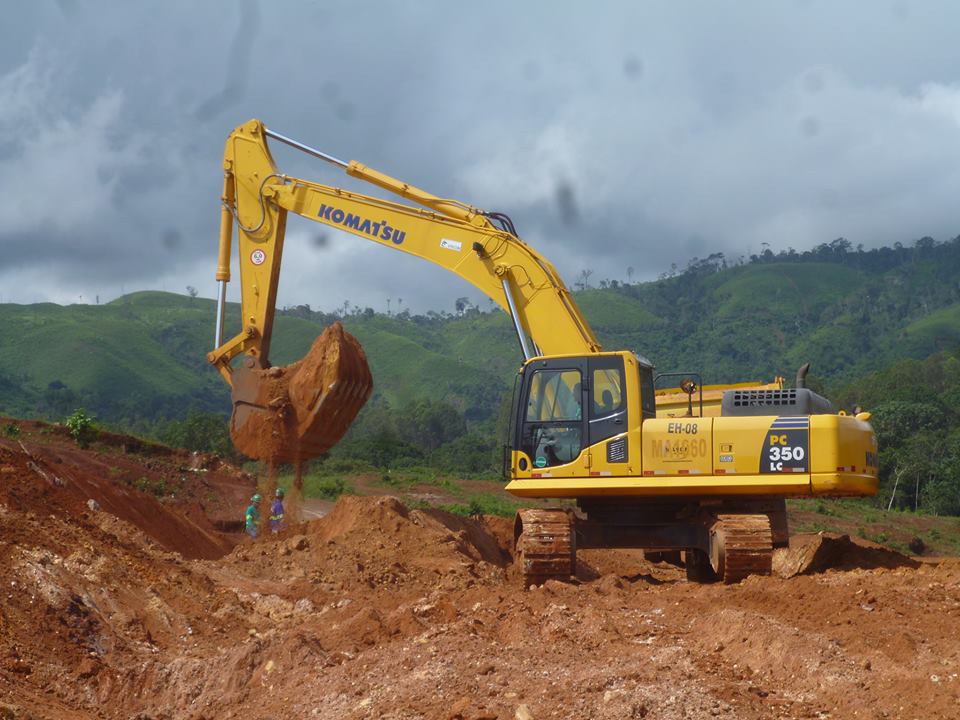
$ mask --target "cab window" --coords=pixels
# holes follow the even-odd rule
[[[623,372],[619,369],[593,369],[591,390],[592,398],[592,417],[603,417],[618,412],[623,406]]]
[[[641,364],[639,367],[639,376],[641,395],[642,415],[643,419],[656,418],[656,402],[654,385],[653,368]]]
[[[535,469],[570,463],[579,456],[583,445],[582,377],[579,370],[539,370],[532,375],[527,396],[527,405],[521,432],[520,449],[529,456]]]
[[[531,381],[526,417],[527,421],[541,422],[578,421],[582,418],[581,399],[581,379],[580,372],[576,370],[543,370],[535,373]]]

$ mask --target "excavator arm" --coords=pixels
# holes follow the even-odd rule
[[[260,121],[253,120],[233,130],[225,145],[220,240],[216,279],[219,283],[216,346],[208,357],[234,389],[233,435],[236,442],[244,424],[252,424],[251,431],[297,436],[297,442],[281,442],[271,455],[286,460],[303,459],[321,452],[325,443],[310,445],[309,436],[316,436],[328,422],[316,413],[306,428],[303,402],[281,402],[264,389],[277,377],[264,374],[270,368],[269,352],[288,212],[437,264],[465,279],[503,308],[513,320],[525,360],[541,355],[592,354],[602,349],[559,275],[546,259],[506,229],[494,224],[501,216],[432,195],[354,161],[346,163],[267,129]],[[271,137],[340,167],[346,173],[422,206],[415,207],[284,175],[278,171],[266,142]],[[241,333],[223,343],[222,333],[226,283],[230,280],[233,226],[238,228],[242,324]],[[275,416],[278,408],[299,421],[282,429],[273,421],[262,427],[249,419]],[[328,404],[327,412],[337,411],[344,433],[359,406],[344,424],[350,410]],[[231,361],[243,353],[248,357],[239,369],[232,368]],[[254,450],[253,456],[264,455],[250,441],[238,444]],[[348,358],[347,366],[359,363]]]

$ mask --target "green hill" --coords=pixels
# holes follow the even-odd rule
[[[789,317],[799,312],[806,315],[819,312],[842,299],[846,295],[860,288],[865,280],[863,274],[854,268],[821,262],[799,263],[780,262],[767,265],[750,265],[716,274],[713,295],[718,300],[717,315],[723,318],[732,318],[750,315],[765,317]]]
[[[838,385],[906,358],[922,358],[960,344],[960,241],[936,244],[924,238],[913,246],[853,252],[841,240],[803,254],[768,252],[746,264],[727,267],[721,256],[691,263],[685,271],[657,281],[625,285],[612,281],[574,294],[604,347],[633,349],[652,359],[660,370],[700,370],[708,383],[790,376],[802,362],[812,361],[814,374],[829,383]],[[225,414],[229,409],[228,388],[204,360],[213,332],[214,302],[160,292],[140,292],[102,306],[0,305],[0,411],[16,415],[59,418],[80,404],[105,421],[137,428],[184,416],[190,408]],[[488,421],[509,389],[521,357],[510,321],[503,313],[469,310],[461,316],[442,314],[385,316],[366,309],[342,319],[366,348],[375,377],[377,403],[399,409],[419,400],[445,401],[472,422]],[[299,357],[334,316],[301,307],[282,310],[276,321],[272,360],[280,365]],[[237,332],[238,307],[229,306],[227,334]]]
[[[949,349],[960,345],[960,302],[937,310],[909,324],[904,330],[905,339],[909,347],[912,356],[919,357],[936,352],[940,350]]]

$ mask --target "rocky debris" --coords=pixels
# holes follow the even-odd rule
[[[832,569],[841,570],[908,567],[913,568],[919,567],[919,562],[897,551],[863,540],[853,540],[850,536],[827,533],[820,533],[816,535],[796,537],[792,538],[790,547],[777,550],[774,555],[773,572],[782,577],[825,572]]]
[[[517,707],[514,716],[515,720],[534,720],[534,717],[528,706],[526,704],[522,704]]]
[[[376,718],[732,718],[902,717],[921,707],[925,718],[955,718],[960,687],[960,560],[917,562],[839,535],[796,538],[790,552],[781,553],[783,577],[752,577],[737,585],[694,585],[669,563],[646,561],[640,551],[584,551],[578,579],[522,592],[509,549],[513,531],[509,519],[466,519],[435,510],[411,509],[390,498],[343,497],[326,517],[239,544],[227,554],[189,559],[164,538],[204,519],[186,514],[193,505],[152,501],[109,468],[121,454],[102,461],[62,446],[56,466],[72,480],[64,487],[53,486],[26,465],[31,461],[49,473],[49,452],[32,448],[33,457],[0,442],[0,488],[0,720],[42,718],[89,719],[263,717]],[[188,476],[211,492],[245,491],[234,500],[241,509],[251,487],[218,480],[220,469]],[[88,498],[103,508],[91,513]]]

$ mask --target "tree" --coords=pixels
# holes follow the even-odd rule
[[[71,436],[81,448],[85,448],[89,447],[90,443],[97,438],[99,432],[94,423],[94,419],[82,408],[78,408],[63,422],[68,429]]]
[[[433,450],[466,433],[466,421],[454,407],[445,401],[421,400],[410,406],[402,413],[398,423],[401,436],[406,441],[427,451]]]
[[[215,453],[224,456],[233,454],[233,447],[230,439],[227,419],[217,414],[191,409],[184,420],[176,420],[169,422],[161,428],[158,434],[161,441],[168,445],[194,451]]]
[[[198,293],[198,291],[194,286],[188,285],[186,288],[188,295],[192,298],[193,298],[197,297]]]
[[[78,400],[77,394],[59,379],[50,382],[42,394],[41,403],[41,411],[49,417],[57,417],[69,411],[70,407],[76,407]]]

